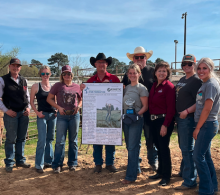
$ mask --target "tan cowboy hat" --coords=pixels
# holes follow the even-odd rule
[[[132,61],[133,61],[133,59],[134,55],[139,54],[145,54],[147,59],[148,59],[152,56],[153,52],[151,49],[149,52],[146,52],[144,48],[141,46],[137,47],[136,47],[133,54],[128,53],[126,54],[128,58]]]

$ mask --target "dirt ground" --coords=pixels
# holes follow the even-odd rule
[[[85,154],[85,150],[79,150],[78,163],[79,165],[75,172],[69,172],[66,164],[64,167],[64,171],[59,174],[54,174],[51,169],[46,169],[44,174],[38,174],[34,168],[34,160],[35,156],[28,156],[27,162],[31,163],[32,168],[28,169],[20,168],[14,168],[12,173],[6,173],[4,167],[0,167],[0,195],[7,195],[11,194],[16,195],[30,195],[42,195],[51,194],[68,195],[72,194],[76,195],[95,194],[103,194],[107,195],[112,194],[136,194],[140,195],[145,194],[156,194],[160,195],[169,194],[182,194],[186,195],[197,194],[194,189],[183,192],[179,192],[173,189],[177,186],[181,185],[183,179],[174,177],[171,178],[170,186],[160,187],[158,185],[159,180],[155,181],[148,179],[148,176],[153,174],[150,170],[147,161],[146,150],[143,143],[141,150],[141,156],[143,160],[141,164],[142,173],[135,182],[129,185],[123,185],[121,182],[125,177],[127,161],[127,152],[124,146],[117,148],[115,164],[119,171],[116,173],[109,173],[104,167],[102,172],[98,174],[93,174],[93,168],[94,166],[91,152],[92,148],[90,145],[90,154]],[[181,160],[181,153],[175,140],[173,140],[170,145],[172,158],[172,173],[178,173]],[[220,157],[219,155],[220,149],[212,147],[212,155],[218,177],[220,179]],[[220,180],[218,180],[218,181],[220,185]]]

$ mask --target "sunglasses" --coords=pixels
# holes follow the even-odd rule
[[[41,73],[41,76],[44,76],[46,74],[47,76],[51,73]]]
[[[193,64],[192,62],[187,62],[189,63],[182,63],[181,66],[183,67],[187,65],[190,66],[194,65]]]
[[[134,58],[138,60],[140,57],[140,59],[144,59],[145,56],[135,56]]]
[[[61,76],[67,76],[65,75],[71,76],[71,73],[70,72],[66,73],[65,72],[61,74],[63,75]]]

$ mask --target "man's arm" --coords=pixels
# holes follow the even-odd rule
[[[18,114],[10,109],[7,109],[5,105],[4,104],[1,99],[3,95],[4,91],[3,90],[5,86],[4,79],[3,81],[2,77],[0,77],[0,110],[1,110],[8,115],[12,117],[14,117]]]
[[[0,77],[0,110],[2,110],[5,114],[8,110],[3,103],[1,99],[3,95],[4,91],[3,93],[3,88],[4,90],[5,85],[4,81],[2,77]]]

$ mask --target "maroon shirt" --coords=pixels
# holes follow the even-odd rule
[[[152,116],[152,114],[155,115],[166,114],[166,116],[163,125],[165,125],[167,128],[171,122],[172,121],[175,114],[175,98],[176,100],[175,91],[175,86],[168,80],[164,80],[157,88],[157,82],[154,82],[154,83],[150,91],[149,98],[149,111]]]
[[[106,75],[105,76],[102,80],[102,81],[100,80],[97,74],[96,74],[87,80],[87,83],[101,83],[105,80],[107,80],[105,79],[109,80],[110,83],[120,83],[120,81],[117,76],[114,75],[109,73],[106,71]]]
[[[81,99],[82,93],[78,84],[72,83],[72,85],[68,86],[67,87],[64,83],[58,82],[52,86],[52,87],[49,93],[56,95],[57,99],[57,104],[62,107],[66,110],[71,110],[76,109],[74,108],[78,106],[78,99],[82,100]]]

